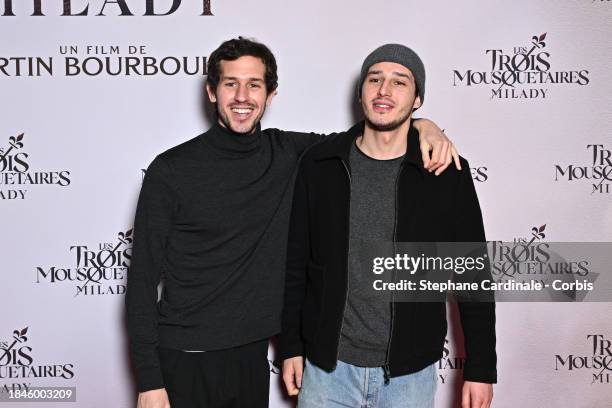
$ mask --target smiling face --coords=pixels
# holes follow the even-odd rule
[[[216,103],[219,124],[237,133],[246,134],[253,133],[264,113],[266,108],[270,104],[275,92],[267,93],[265,78],[266,68],[261,59],[253,56],[243,56],[235,60],[224,60],[220,61],[221,73],[217,87],[213,89],[209,83],[206,87],[210,102]]]
[[[421,106],[420,97],[416,95],[416,88],[414,78],[411,71],[402,65],[391,62],[381,62],[371,66],[362,85],[361,102],[365,118],[374,129],[381,131],[395,130],[411,118],[413,110]]]

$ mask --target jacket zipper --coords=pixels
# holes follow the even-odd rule
[[[394,295],[392,291],[391,295],[390,308],[390,323],[389,336],[386,353],[385,364],[383,367],[384,373],[384,381],[385,385],[389,384],[391,375],[389,366],[390,360],[390,352],[393,333],[394,309]],[[398,183],[403,167],[403,161],[400,165],[396,178],[395,185],[395,214],[393,236],[393,250],[394,256],[397,251],[396,244],[397,239],[398,207]],[[392,275],[394,283],[396,279],[395,268]]]
[[[339,347],[344,320],[344,315],[346,310],[346,306],[348,301],[349,289],[349,271],[348,273],[349,256],[350,234],[349,235],[350,216],[350,212],[351,192],[352,182],[351,173],[348,165],[343,158],[341,162],[346,171],[348,177],[349,185],[349,195],[347,217],[347,234],[346,265],[345,269],[346,279],[346,286],[344,303],[343,310],[341,318],[341,323],[337,338],[338,339],[337,346],[337,354],[334,369],[337,367],[337,363],[339,359],[339,355],[340,351]]]

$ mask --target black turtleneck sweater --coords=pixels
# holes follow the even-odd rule
[[[185,350],[218,350],[245,344],[272,336],[280,331],[280,318],[283,301],[285,254],[294,174],[299,156],[306,148],[322,139],[320,135],[285,132],[275,129],[259,130],[249,135],[235,134],[217,124],[205,133],[157,156],[148,168],[139,197],[135,220],[133,249],[126,299],[131,354],[138,376],[138,389],[144,391],[164,387],[157,350],[161,347]],[[164,286],[159,302],[157,288],[161,278]]]

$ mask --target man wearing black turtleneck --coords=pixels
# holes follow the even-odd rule
[[[148,168],[139,197],[135,221],[133,253],[126,299],[130,348],[138,380],[138,408],[173,407],[266,407],[268,403],[269,369],[267,357],[268,339],[279,332],[283,296],[286,240],[293,188],[293,178],[299,157],[304,150],[322,139],[321,135],[286,132],[275,129],[261,130],[260,121],[278,86],[274,55],[264,45],[241,38],[225,42],[210,55],[206,88],[210,101],[216,105],[218,121],[206,132],[157,156]],[[430,121],[420,121],[422,134],[429,139],[422,146],[424,159],[430,163],[429,170],[443,171],[450,162],[452,146]],[[164,289],[158,302],[157,286],[163,277]],[[435,143],[434,156],[443,158],[429,161],[429,149]]]

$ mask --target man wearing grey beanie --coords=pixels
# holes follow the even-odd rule
[[[283,379],[290,395],[298,395],[298,408],[349,406],[426,408],[434,405],[437,378],[435,364],[442,356],[447,324],[445,302],[416,303],[395,301],[391,290],[374,293],[372,269],[362,268],[360,255],[368,252],[372,244],[404,242],[485,242],[483,220],[467,161],[460,157],[461,169],[449,169],[438,177],[426,171],[419,150],[419,132],[411,125],[413,112],[423,104],[425,89],[425,68],[419,56],[410,48],[397,44],[385,44],[369,54],[362,65],[357,93],[365,119],[345,132],[331,136],[304,154],[297,175],[289,233],[282,334],[279,338],[280,355],[283,360]],[[466,358],[463,372],[465,381],[462,392],[462,408],[490,407],[493,393],[492,384],[497,382],[495,342],[495,304],[491,302],[459,302],[458,307],[465,339]],[[490,270],[485,267],[475,279],[490,279]],[[385,251],[396,253],[384,244]]]

